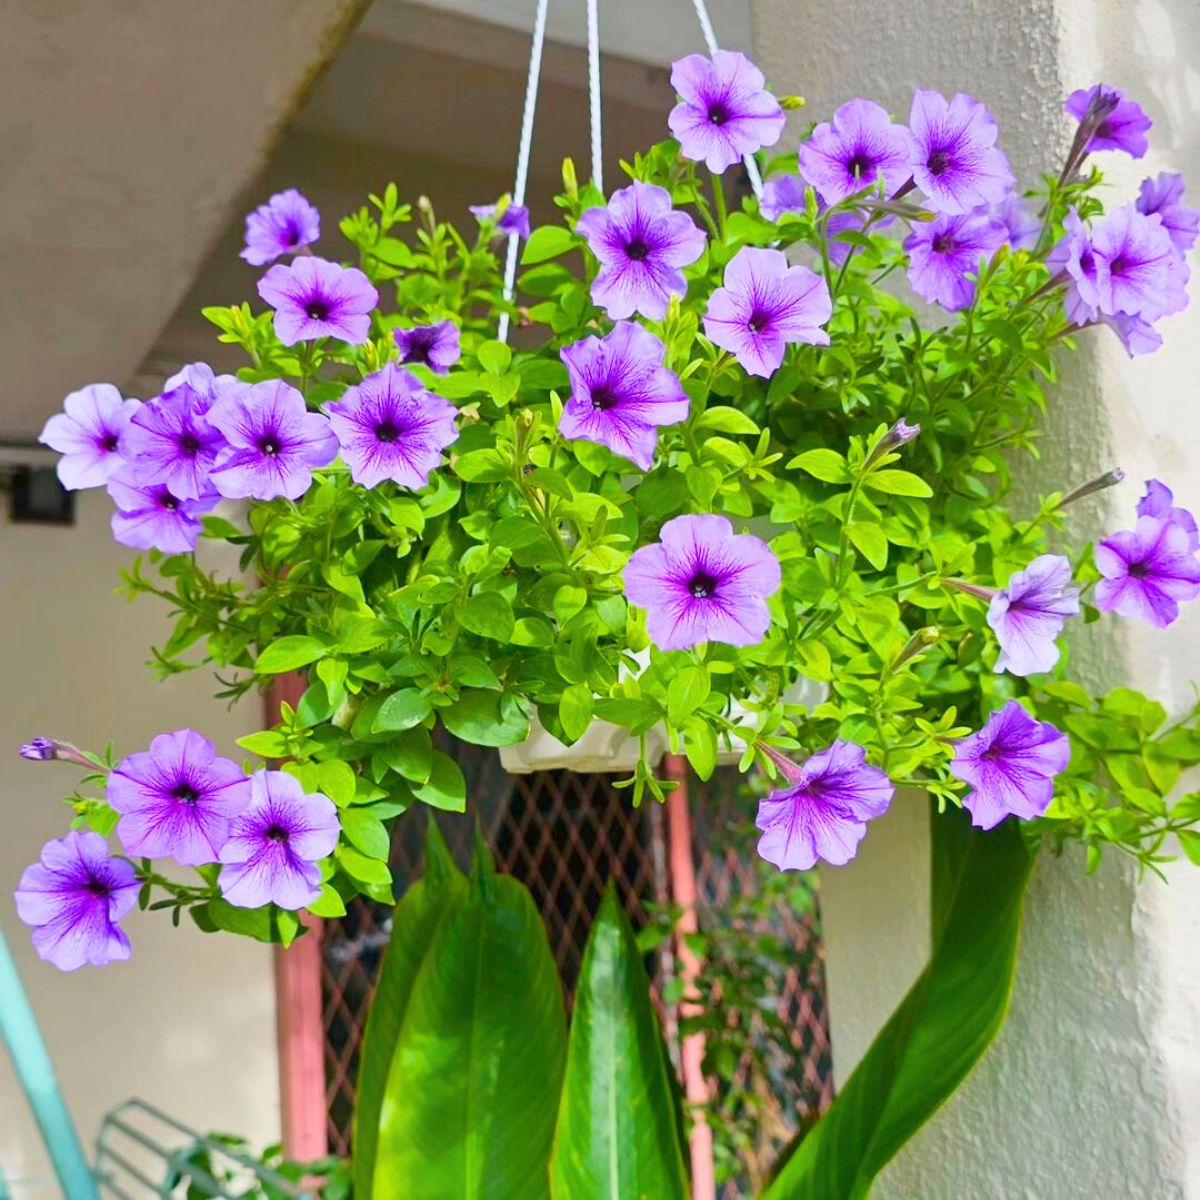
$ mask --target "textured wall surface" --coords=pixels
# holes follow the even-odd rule
[[[1077,854],[1040,863],[1030,893],[1016,989],[1008,1025],[975,1074],[886,1171],[875,1194],[883,1200],[1173,1200],[1200,1195],[1200,877],[1186,864],[1169,868],[1170,884],[1138,883],[1122,863],[1107,862],[1097,878],[1085,878]],[[753,11],[758,58],[776,89],[806,95],[810,105],[792,118],[795,133],[855,95],[874,97],[904,118],[914,84],[970,92],[992,106],[1017,175],[1025,181],[1059,162],[1072,132],[1058,105],[1067,92],[1101,78],[1127,89],[1155,118],[1150,155],[1140,164],[1110,153],[1099,160],[1112,186],[1110,206],[1133,199],[1139,179],[1161,169],[1181,170],[1200,194],[1200,7],[1191,0],[1145,0],[1137,4],[1083,0],[906,0],[795,4],[790,0],[755,0]],[[1052,401],[1044,461],[1030,468],[1025,493],[1076,483],[1118,463],[1130,474],[1125,486],[1080,505],[1072,533],[1080,542],[1100,529],[1128,525],[1145,477],[1161,476],[1190,507],[1200,503],[1200,412],[1194,403],[1200,368],[1200,311],[1194,308],[1162,326],[1167,346],[1155,356],[1128,362],[1114,338],[1085,337]],[[842,1080],[891,1007],[868,994],[881,983],[890,993],[919,971],[923,949],[916,936],[878,937],[880,920],[912,930],[912,916],[894,917],[898,874],[911,880],[910,904],[926,916],[928,845],[919,823],[891,815],[870,833],[859,862],[825,880],[835,1073]],[[1165,700],[1176,712],[1190,703],[1199,664],[1200,614],[1194,605],[1169,632],[1120,627],[1112,620],[1073,632],[1075,673],[1106,685],[1127,680]]]

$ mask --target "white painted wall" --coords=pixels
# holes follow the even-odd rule
[[[881,1200],[1171,1200],[1200,1197],[1200,875],[1186,863],[1169,869],[1170,884],[1138,883],[1122,864],[1109,862],[1097,878],[1085,879],[1078,854],[1040,862],[1030,893],[1012,1013],[997,1043],[967,1084],[886,1170],[875,1193]],[[1151,155],[1139,164],[1112,154],[1102,157],[1116,204],[1135,197],[1138,180],[1163,168],[1184,172],[1194,202],[1200,195],[1200,10],[1193,0],[968,0],[964,2],[845,0],[795,4],[790,0],[753,0],[757,57],[777,90],[805,94],[810,104],[793,118],[796,131],[855,95],[874,97],[903,117],[914,85],[969,91],[992,106],[1019,177],[1030,182],[1035,171],[1059,160],[1072,131],[1059,106],[1064,95],[1099,78],[1127,89],[1155,117]],[[1027,490],[1079,482],[1119,462],[1131,482],[1079,506],[1077,537],[1128,524],[1144,478],[1160,475],[1188,507],[1200,506],[1200,413],[1194,401],[1200,366],[1200,298],[1193,284],[1193,308],[1163,325],[1167,346],[1150,359],[1127,360],[1113,338],[1090,338],[1067,368],[1052,407],[1045,457]],[[927,919],[928,836],[900,798],[895,812],[871,831],[858,862],[823,879],[835,1076],[843,1080],[922,961],[926,948],[917,931]],[[1075,667],[1084,678],[1110,685],[1126,679],[1179,708],[1191,702],[1191,681],[1200,675],[1200,609],[1194,605],[1169,632],[1133,629],[1111,620],[1074,632]],[[899,936],[881,939],[881,921]]]

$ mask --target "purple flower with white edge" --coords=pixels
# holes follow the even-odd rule
[[[401,363],[425,365],[436,374],[447,374],[449,370],[461,358],[460,335],[459,327],[452,321],[446,320],[434,324],[393,330],[393,338],[398,349]]]
[[[508,202],[498,219],[496,215],[499,205],[495,204],[470,206],[470,211],[481,224],[494,221],[495,233],[505,236],[509,236],[515,233],[525,240],[529,237],[531,231],[529,210],[527,206],[515,204]]]
[[[148,485],[161,485],[181,500],[201,498],[211,492],[210,476],[220,452],[225,446],[224,436],[208,421],[207,414],[213,400],[213,395],[198,392],[190,382],[182,382],[160,396],[140,406],[126,432],[126,454],[129,462],[113,478]]]
[[[1122,90],[1099,83],[1089,88],[1076,90],[1064,102],[1064,111],[1092,130],[1084,148],[1086,153],[1104,150],[1122,151],[1136,158],[1142,158],[1149,148],[1146,134],[1153,123],[1137,103],[1125,99]]]
[[[765,90],[764,75],[743,53],[718,49],[710,59],[695,53],[673,63],[671,85],[682,101],[673,108],[667,121],[671,132],[680,144],[681,154],[692,161],[705,161],[710,171],[719,174],[742,158],[779,141],[787,118],[775,97]]]
[[[124,399],[116,387],[108,384],[94,384],[69,394],[64,401],[64,411],[49,418],[37,440],[62,454],[55,471],[64,489],[73,490],[103,486],[125,462],[127,428],[141,405],[137,399]]]
[[[1006,157],[996,146],[998,127],[986,106],[966,94],[957,93],[948,101],[937,91],[916,89],[910,113],[910,131],[913,142],[912,172],[915,183],[928,197],[930,207],[945,214],[963,214],[981,206],[1001,203],[1015,182]]]
[[[885,196],[895,193],[912,175],[913,145],[906,126],[893,124],[885,108],[869,100],[855,99],[843,104],[835,113],[832,121],[816,125],[809,141],[801,144],[798,157],[800,173],[831,206],[874,185],[882,178]]]
[[[785,213],[802,214],[806,211],[806,198],[807,186],[803,178],[796,172],[771,178],[765,182],[759,204],[762,216],[772,222],[777,222]]]
[[[1181,253],[1186,253],[1194,246],[1200,233],[1200,211],[1183,203],[1184,185],[1182,176],[1176,173],[1161,172],[1154,179],[1148,178],[1142,182],[1136,204],[1138,211],[1148,216],[1157,214],[1177,250]]]
[[[1013,190],[1000,204],[993,205],[988,215],[1006,229],[1006,240],[1013,251],[1022,250],[1032,251],[1037,244],[1041,230],[1041,222],[1028,203]]]
[[[270,380],[245,387],[239,394],[222,397],[209,409],[208,418],[229,443],[218,457],[211,480],[218,492],[224,497],[269,500],[282,496],[294,501],[307,491],[312,481],[312,469],[330,464],[338,453],[338,443],[325,416],[308,411],[302,394],[280,380]]]
[[[259,281],[257,286],[260,297],[275,309],[274,329],[281,342],[287,346],[322,337],[334,337],[355,346],[368,341],[372,313],[379,300],[378,292],[361,270],[345,267],[315,256],[302,256],[287,265],[274,265]]]
[[[782,363],[787,344],[798,342],[828,346],[830,337],[822,327],[832,314],[832,305],[826,281],[803,266],[791,266],[782,251],[744,246],[725,267],[723,286],[713,291],[704,318],[705,335],[715,344],[732,353],[748,373],[768,378]]]
[[[339,839],[340,827],[335,804],[321,793],[306,794],[297,779],[282,771],[260,770],[250,778],[251,804],[234,822],[231,833],[220,853],[222,868],[219,883],[224,899],[236,907],[257,908],[272,902],[283,909],[296,910],[316,900],[320,893],[321,873],[317,863],[332,853]]]
[[[1053,778],[1067,767],[1071,754],[1069,738],[1050,723],[1037,721],[1014,699],[988,718],[982,729],[958,742],[949,770],[952,774],[972,787],[963,803],[972,816],[972,825],[989,831],[1010,815],[1027,820],[1043,815],[1053,796]]]
[[[293,254],[318,240],[320,233],[320,213],[297,189],[288,189],[273,195],[245,218],[245,243],[239,257],[254,266],[264,266],[287,254]]]
[[[705,250],[706,237],[688,214],[673,210],[669,193],[658,186],[637,182],[612,194],[607,206],[585,210],[576,225],[602,266],[591,286],[591,299],[614,320],[626,319],[636,312],[656,320],[665,316],[671,295],[682,296],[688,287],[681,268],[698,260]]]
[[[391,362],[346,391],[341,399],[324,406],[354,482],[369,489],[388,479],[413,490],[426,486],[431,472],[442,464],[442,452],[458,438],[455,405],[425,389],[416,377]]]
[[[982,210],[971,213],[953,215],[941,213],[932,222],[916,222],[903,246],[910,256],[908,277],[913,290],[924,299],[953,312],[969,307],[975,298],[976,284],[972,277],[1006,239],[1006,229]]]
[[[996,634],[1001,650],[995,666],[997,672],[1007,671],[1014,675],[1023,676],[1049,671],[1059,659],[1060,652],[1056,641],[1067,619],[1078,614],[1080,606],[1078,589],[1071,586],[1071,563],[1061,555],[1045,554],[1034,559],[1026,568],[1013,574],[1004,588],[995,593],[990,603],[986,621]]]
[[[141,483],[134,478],[126,479],[119,475],[110,480],[107,489],[118,510],[111,517],[111,528],[116,541],[132,548],[144,550],[155,549],[167,555],[191,552],[204,529],[200,517],[214,508],[221,499],[217,492],[211,490],[201,497],[185,499],[175,494],[168,485],[161,483]]]
[[[781,568],[773,551],[755,535],[734,534],[729,520],[717,515],[683,515],[664,523],[660,532],[660,542],[640,548],[631,557],[623,572],[625,595],[630,602],[646,610],[648,635],[659,650],[684,649],[709,641],[738,646],[755,645],[765,637],[771,621],[767,601],[781,586]]]
[[[1195,517],[1189,510],[1175,506],[1172,490],[1160,481],[1153,479],[1147,481],[1145,494],[1137,506],[1137,513],[1139,517],[1147,516],[1170,521],[1184,530],[1188,537],[1190,550],[1200,550],[1200,534]]]
[[[882,815],[891,803],[895,790],[884,770],[866,763],[863,746],[839,739],[798,766],[771,749],[767,751],[780,768],[784,785],[759,802],[755,825],[762,833],[757,849],[759,856],[782,870],[810,870],[819,859],[832,865],[843,865],[853,859],[866,832],[866,821]]]
[[[33,927],[32,943],[39,957],[64,971],[73,971],[86,964],[98,966],[130,958],[130,942],[118,923],[135,906],[140,886],[131,863],[110,856],[105,839],[95,832],[71,830],[63,838],[45,843],[38,862],[26,868],[14,893],[18,915],[25,924]]]
[[[1140,316],[1150,321],[1182,310],[1188,303],[1186,289],[1187,269],[1158,215],[1145,216],[1130,204],[1110,212],[1093,227],[1091,244],[1097,263],[1097,306],[1102,313]]]
[[[664,366],[665,349],[658,337],[632,322],[619,322],[605,338],[590,337],[562,349],[560,353],[570,378],[571,394],[560,417],[559,432],[566,438],[593,441],[631,460],[645,472],[651,469],[658,439],[658,427],[676,424],[687,419],[690,403],[677,376]]]
[[[1142,620],[1157,628],[1166,628],[1178,618],[1180,602],[1195,600],[1200,594],[1200,566],[1193,543],[1194,537],[1177,519],[1139,516],[1134,529],[1119,531],[1100,541],[1095,548],[1095,562],[1103,577],[1097,584],[1094,599],[1099,610]]]
[[[195,731],[187,728],[154,737],[148,751],[132,754],[121,761],[108,777],[107,800],[121,817],[115,830],[127,854],[152,858],[170,857],[186,867],[213,864],[229,836],[232,822],[251,802],[250,780],[235,762],[218,756],[212,742]]]

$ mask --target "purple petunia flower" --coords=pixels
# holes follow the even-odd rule
[[[57,743],[52,739],[40,736],[33,738],[30,742],[20,745],[18,751],[20,757],[32,761],[53,761],[57,756]]]
[[[817,124],[810,140],[799,147],[799,171],[829,205],[835,204],[874,185],[882,178],[885,195],[892,195],[912,176],[913,145],[906,126],[893,124],[886,110],[874,102],[863,99],[854,99],[842,105],[835,113],[832,122]]]
[[[667,121],[671,132],[680,144],[682,157],[706,163],[710,171],[719,174],[743,157],[775,144],[782,134],[786,118],[776,98],[765,90],[764,75],[743,53],[718,49],[711,59],[695,53],[673,63],[671,85],[682,101],[673,108]]]
[[[1064,110],[1091,131],[1084,148],[1085,153],[1104,150],[1122,151],[1137,159],[1143,157],[1149,148],[1146,134],[1153,122],[1136,103],[1125,99],[1122,90],[1099,83],[1089,88],[1074,91],[1064,103]]]
[[[1045,554],[1034,559],[1026,568],[1013,574],[1004,588],[998,591],[991,600],[987,620],[997,637],[1001,650],[995,666],[997,672],[1007,671],[1015,675],[1025,676],[1050,670],[1058,660],[1060,653],[1056,641],[1067,619],[1079,613],[1079,590],[1071,586],[1071,563],[1061,555]]]
[[[1158,215],[1143,215],[1132,204],[1113,210],[1094,226],[1091,243],[1097,266],[1096,305],[1101,313],[1140,316],[1150,321],[1182,310],[1187,304],[1186,282],[1188,271]]]
[[[910,256],[908,277],[913,290],[928,302],[936,303],[952,313],[968,307],[974,299],[977,284],[970,278],[1006,239],[1006,229],[983,211],[958,215],[940,214],[931,222],[916,222],[903,246]]]
[[[754,645],[764,638],[771,622],[766,600],[781,587],[781,568],[775,555],[757,536],[734,534],[729,520],[717,515],[682,515],[663,524],[659,543],[639,548],[631,557],[622,574],[627,600],[646,610],[648,635],[660,650],[685,649],[708,640],[737,646]]]
[[[704,320],[705,335],[715,344],[733,353],[746,372],[768,378],[781,365],[787,344],[798,342],[828,346],[829,335],[821,326],[829,320],[833,309],[826,281],[803,266],[790,266],[783,251],[744,246],[726,266],[722,286],[711,294]]]
[[[760,857],[782,870],[810,870],[818,860],[841,866],[853,859],[866,832],[866,822],[885,813],[895,792],[884,770],[866,763],[864,747],[839,739],[798,766],[771,749],[767,751],[780,768],[785,784],[759,803],[755,825],[763,832],[756,849]]]
[[[1066,314],[1073,323],[1081,326],[1097,320],[1100,294],[1100,267],[1093,248],[1090,231],[1072,208],[1064,220],[1064,235],[1047,256],[1047,266],[1055,277],[1065,273],[1067,284],[1064,306]]]
[[[123,399],[117,388],[108,384],[94,384],[69,394],[64,401],[64,412],[52,416],[46,423],[38,440],[63,455],[55,469],[63,488],[74,490],[104,485],[125,462],[127,428],[141,405],[137,399]]]
[[[280,380],[267,380],[220,399],[209,409],[208,418],[229,443],[218,457],[211,480],[218,492],[224,497],[268,500],[282,496],[294,501],[311,486],[313,468],[327,465],[338,455],[338,443],[325,416],[308,411],[302,394]]]
[[[400,362],[407,364],[423,364],[437,374],[447,374],[449,370],[461,358],[460,335],[459,327],[452,321],[447,320],[434,324],[393,330],[393,338],[400,354]]]
[[[669,193],[658,186],[637,182],[615,192],[606,206],[585,210],[575,228],[587,238],[590,249],[602,266],[591,287],[591,299],[615,320],[628,318],[637,312],[656,320],[665,316],[671,295],[684,295],[687,285],[681,268],[696,261],[704,253],[706,237],[687,214],[673,210]]]
[[[128,854],[153,858],[172,857],[182,865],[193,866],[215,863],[230,833],[231,823],[251,802],[250,781],[236,762],[217,756],[213,743],[192,729],[184,729],[154,737],[148,751],[128,755],[109,775],[106,797],[114,810],[121,814],[116,834]]]
[[[1041,222],[1030,205],[1014,191],[1010,193],[1002,202],[992,207],[988,215],[1005,229],[1007,242],[1013,251],[1022,250],[1033,250],[1037,244],[1041,230]]]
[[[142,550],[156,549],[166,554],[187,553],[194,549],[203,527],[200,517],[215,508],[221,497],[212,489],[199,498],[185,499],[178,496],[164,483],[140,483],[133,479],[124,479],[120,475],[109,481],[107,489],[118,509],[110,519],[114,539],[123,545]]]
[[[1114,330],[1130,358],[1153,353],[1163,345],[1163,338],[1152,324],[1139,317],[1122,314],[1101,316],[1101,322]]]
[[[252,796],[250,807],[237,818],[219,857],[223,865],[219,881],[222,894],[231,905],[253,909],[271,903],[293,911],[315,901],[320,893],[321,873],[317,863],[331,854],[338,842],[340,825],[334,803],[322,794],[306,794],[297,780],[283,771],[260,770],[249,779]]]
[[[1142,181],[1136,206],[1138,211],[1148,216],[1157,214],[1177,250],[1181,253],[1186,253],[1194,246],[1200,233],[1200,212],[1183,203],[1184,183],[1181,174],[1162,172],[1155,178]]]
[[[288,189],[273,196],[245,218],[245,245],[239,256],[252,266],[264,266],[284,255],[294,253],[318,240],[320,233],[320,213],[297,189]]]
[[[225,445],[223,436],[206,418],[216,393],[198,391],[191,381],[183,380],[137,410],[126,433],[127,468],[117,473],[116,478],[145,485],[162,485],[180,499],[198,499],[212,491],[209,479],[218,455]]]
[[[347,390],[341,399],[325,406],[353,481],[366,488],[374,487],[386,479],[415,490],[427,485],[430,473],[442,463],[442,451],[458,439],[455,406],[425,389],[414,375],[389,362],[379,371]]]
[[[1193,551],[1200,550],[1200,532],[1195,518],[1190,511],[1174,505],[1174,498],[1171,489],[1159,481],[1153,479],[1146,482],[1146,492],[1136,508],[1138,517],[1147,516],[1170,521],[1180,527],[1188,535],[1189,547]]]
[[[331,336],[355,346],[366,342],[369,337],[372,312],[379,300],[378,293],[363,272],[355,268],[348,268],[315,256],[303,256],[286,265],[275,265],[257,282],[259,296],[275,309],[274,329],[283,345],[292,346],[302,341]]]
[[[496,215],[499,206],[495,204],[470,206],[470,211],[480,223],[495,221],[495,232],[500,235],[509,236],[515,233],[525,240],[529,237],[531,231],[529,210],[527,206],[514,204],[509,202],[497,220]]]
[[[1193,600],[1200,596],[1200,563],[1197,559],[1193,537],[1177,519],[1139,516],[1134,529],[1119,531],[1100,541],[1095,548],[1096,565],[1104,577],[1096,586],[1095,599],[1098,610],[1139,618],[1157,628],[1166,628],[1178,618],[1180,602]]]
[[[772,178],[765,182],[759,204],[761,213],[765,219],[776,223],[785,213],[803,214],[806,210],[806,198],[807,186],[803,178],[797,173],[790,173]]]
[[[1053,777],[1065,770],[1070,758],[1070,744],[1067,736],[1050,723],[1037,721],[1016,700],[1011,700],[989,717],[982,729],[959,742],[949,769],[955,777],[969,784],[972,789],[964,799],[964,806],[972,815],[972,825],[988,831],[1010,815],[1030,820],[1044,813],[1053,796]]]
[[[98,966],[130,958],[130,942],[117,923],[136,905],[139,886],[131,863],[109,856],[106,841],[96,832],[71,830],[62,838],[45,843],[38,862],[25,869],[15,892],[17,912],[22,922],[33,927],[32,942],[39,957],[64,971],[72,971],[86,964]]]
[[[980,206],[1000,203],[1015,183],[1006,156],[994,145],[999,131],[987,107],[966,94],[958,93],[948,102],[939,92],[916,89],[910,114],[910,131],[913,142],[912,174],[916,185],[928,196],[930,208],[949,215],[962,214]]]
[[[664,344],[654,335],[633,322],[619,322],[605,338],[590,337],[560,350],[571,381],[571,396],[564,407],[559,424],[560,433],[568,439],[583,439],[601,444],[647,471],[652,468],[659,427],[686,421],[691,404],[677,376],[664,366]]]

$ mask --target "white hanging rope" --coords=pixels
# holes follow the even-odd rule
[[[511,201],[512,205],[521,205],[525,203],[536,101],[539,83],[547,13],[549,0],[538,0],[531,47],[515,181]],[[509,236],[504,277],[503,294],[506,302],[512,301],[519,250],[520,235],[515,232]],[[510,322],[509,313],[501,313],[498,329],[498,340],[507,342]]]
[[[598,16],[598,0],[587,0],[587,38],[589,81],[589,101],[592,171],[592,181],[603,195],[603,184],[600,55]]]
[[[713,56],[719,48],[705,0],[693,0],[693,5],[709,55]],[[756,163],[752,155],[745,155],[743,161],[755,197],[761,199],[763,188],[761,176]]]

